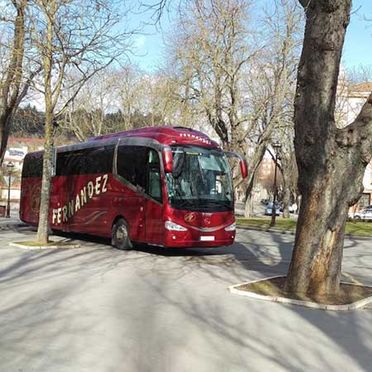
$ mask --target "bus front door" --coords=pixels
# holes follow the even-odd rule
[[[154,150],[150,150],[148,157],[147,179],[146,192],[147,196],[145,200],[145,221],[146,241],[151,244],[163,245],[164,228],[163,213],[163,199],[162,192],[159,154]]]
[[[163,209],[162,204],[156,201],[149,199],[145,200],[145,222],[146,242],[150,244],[163,245],[164,228],[163,215]]]

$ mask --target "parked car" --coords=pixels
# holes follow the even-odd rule
[[[352,219],[355,220],[359,220],[368,221],[372,220],[372,207],[370,206],[368,206],[360,211],[356,212],[352,215]]]
[[[289,205],[288,208],[289,213],[295,213],[297,210],[297,205],[295,204],[291,204],[293,205]],[[281,207],[280,211],[283,212],[283,207]]]
[[[265,208],[264,214],[267,215],[272,215],[273,204],[272,202],[268,202]],[[275,203],[275,213],[278,217],[281,213],[281,208],[280,204]]]

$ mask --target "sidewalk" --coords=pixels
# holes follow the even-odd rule
[[[3,230],[9,229],[20,224],[22,224],[24,223],[20,221],[19,216],[19,212],[17,208],[17,210],[13,209],[14,210],[11,210],[10,218],[2,217],[0,217],[0,231]]]
[[[82,247],[76,250],[67,249],[30,252],[8,246],[9,241],[20,240],[29,236],[27,228],[19,231],[0,231],[0,265],[0,322],[2,326],[2,336],[0,344],[0,371],[66,372],[73,371],[106,372],[119,370],[123,372],[176,372],[200,371],[204,372],[319,371],[346,371],[351,372],[370,371],[372,362],[372,308],[368,306],[362,310],[347,312],[331,312],[256,300],[231,294],[227,289],[231,285],[275,275],[286,275],[293,247],[293,236],[269,232],[239,230],[235,245],[211,250],[202,249],[172,250],[150,247],[124,252],[93,240],[81,241]],[[343,273],[365,284],[372,284],[370,242],[345,239]]]

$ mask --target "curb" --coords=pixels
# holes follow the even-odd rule
[[[311,301],[307,301],[292,299],[285,297],[275,296],[261,295],[256,293],[238,289],[242,285],[260,282],[265,280],[283,277],[282,275],[279,275],[256,280],[234,285],[228,287],[230,293],[255,299],[286,304],[295,305],[314,309],[334,311],[349,311],[359,309],[371,303],[372,303],[372,296],[363,299],[349,304],[340,305],[320,304]],[[341,282],[341,283],[350,285],[361,286],[361,285],[353,283],[345,282]],[[365,287],[372,287],[367,285],[362,285]]]
[[[27,250],[35,250],[54,249],[67,249],[80,248],[80,244],[70,244],[66,243],[62,244],[57,244],[59,243],[48,245],[41,245],[31,246],[24,244],[21,243],[23,242],[11,242],[10,241],[9,246],[13,246],[19,248],[21,248]]]

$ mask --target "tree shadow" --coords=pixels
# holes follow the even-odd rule
[[[237,243],[232,246],[209,249],[166,249],[148,246],[125,252],[109,247],[108,241],[87,237],[82,248],[70,250],[22,251],[14,249],[10,258],[0,264],[0,324],[3,336],[0,342],[0,370],[11,370],[15,366],[29,366],[30,370],[47,371],[51,365],[67,370],[76,370],[74,363],[81,362],[85,369],[142,371],[184,371],[193,370],[216,371],[258,371],[269,368],[275,370],[334,369],[351,367],[364,370],[370,370],[371,312],[367,310],[349,313],[326,312],[244,298],[229,294],[226,287],[237,282],[261,278],[266,276],[286,274],[293,246],[293,236],[261,232],[239,234]],[[366,268],[362,275],[368,275],[367,258],[361,253],[353,256],[354,266],[349,270],[353,274],[358,266]],[[101,345],[90,351],[88,346],[91,342]],[[350,242],[353,247],[358,248],[358,242]]]

